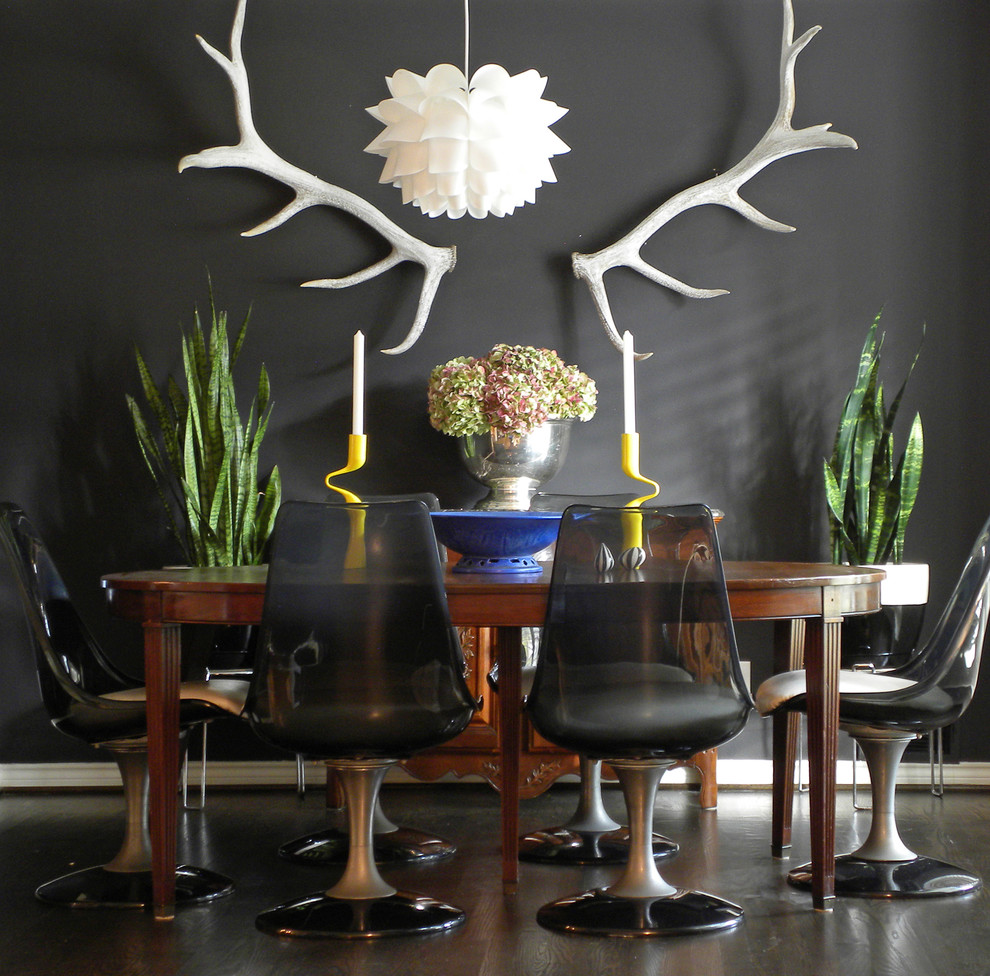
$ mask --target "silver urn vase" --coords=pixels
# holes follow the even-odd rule
[[[476,510],[529,510],[531,497],[540,486],[556,475],[565,460],[573,419],[548,421],[527,434],[513,435],[503,433],[492,428],[482,433],[458,437],[460,455],[470,475],[489,489],[489,494],[475,505]]]

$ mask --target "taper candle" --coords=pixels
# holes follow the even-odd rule
[[[365,339],[363,332],[359,330],[353,336],[353,377],[352,400],[352,434],[359,435],[364,434],[364,361]]]
[[[634,359],[634,346],[632,334],[627,329],[622,336],[623,374],[624,431],[628,434],[636,433],[635,400]]]

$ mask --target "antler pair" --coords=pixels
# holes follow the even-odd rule
[[[587,282],[604,328],[614,346],[622,349],[622,339],[615,325],[604,282],[604,272],[622,265],[669,289],[692,298],[709,298],[728,293],[725,289],[695,288],[650,265],[638,253],[646,242],[676,215],[700,205],[715,204],[731,209],[766,230],[789,232],[796,228],[768,217],[740,197],[739,189],[772,162],[793,154],[821,148],[857,148],[853,138],[831,131],[828,123],[795,130],[791,125],[795,101],[795,60],[821,27],[812,27],[795,42],[792,1],[783,0],[784,16],[778,111],[771,125],[755,147],[731,169],[674,195],[620,240],[594,254],[572,254],[573,273]],[[257,133],[252,115],[248,79],[241,49],[246,0],[238,0],[228,58],[199,36],[199,43],[227,74],[233,88],[240,138],[238,145],[210,148],[183,158],[178,168],[244,167],[268,176],[294,190],[294,199],[277,214],[242,236],[255,236],[271,230],[307,208],[320,205],[336,207],[353,214],[383,236],[393,247],[387,258],[343,278],[319,279],[303,283],[305,287],[343,288],[369,280],[404,261],[419,263],[425,272],[415,319],[403,343],[383,351],[394,355],[410,349],[424,329],[441,277],[455,266],[456,248],[431,246],[405,232],[371,204],[355,194],[318,178],[278,157]]]

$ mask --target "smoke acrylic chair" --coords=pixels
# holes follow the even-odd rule
[[[382,865],[412,862],[425,863],[448,857],[456,852],[455,845],[444,839],[416,829],[394,824],[383,811],[379,800],[375,805],[373,826],[374,860]],[[277,852],[282,859],[315,866],[346,863],[349,852],[348,828],[332,826],[316,830],[282,844]],[[413,493],[394,495],[367,495],[361,500],[368,503],[419,500],[431,511],[439,510],[439,500],[434,493]],[[342,495],[331,491],[325,500],[326,504],[341,504]],[[303,776],[304,763],[301,756],[297,756],[297,777]],[[446,550],[440,547],[442,560],[446,560]],[[341,810],[346,818],[346,806]]]
[[[629,850],[629,828],[614,821],[605,808],[601,788],[601,761],[579,755],[579,791],[577,807],[571,816],[562,824],[538,828],[522,836],[519,841],[519,859],[526,862],[580,865],[621,864],[627,862]],[[636,499],[637,493],[585,496],[545,493],[535,493],[531,501],[531,509],[547,511],[561,511],[574,504],[620,507]],[[663,835],[654,832],[652,839],[654,857],[663,858],[677,854],[678,844]],[[535,661],[523,664],[523,682],[524,694],[531,687],[535,668]]]
[[[982,528],[941,617],[921,651],[904,666],[883,673],[839,671],[839,726],[853,737],[865,755],[871,779],[872,821],[867,839],[856,851],[835,858],[835,895],[891,898],[965,894],[981,887],[979,876],[931,857],[915,854],[902,842],[896,825],[895,792],[897,771],[905,749],[911,741],[956,721],[968,707],[975,690],[990,605],[990,520]],[[805,671],[776,674],[762,683],[757,693],[757,707],[762,714],[806,710]],[[790,871],[788,881],[801,889],[810,887],[810,866],[806,865]]]
[[[147,821],[148,789],[145,690],[113,666],[75,609],[44,544],[23,512],[12,503],[0,503],[0,540],[13,568],[35,651],[41,696],[54,726],[62,732],[110,751],[122,775],[126,812],[125,836],[117,855],[106,864],[80,870],[39,886],[35,895],[44,902],[73,907],[147,908],[152,904],[151,855]],[[248,686],[245,681],[186,682],[181,685],[180,728],[184,730],[222,715],[241,713]],[[231,879],[203,868],[180,864],[176,870],[176,902],[186,904],[208,901],[232,891]]]
[[[340,505],[298,502],[284,503],[276,519],[257,659],[245,713],[259,737],[276,746],[324,761],[341,782],[348,811],[349,857],[342,877],[332,888],[305,896],[260,914],[255,924],[266,933],[289,936],[361,938],[446,931],[465,920],[462,910],[418,894],[397,891],[382,878],[373,858],[372,829],[379,788],[388,770],[405,757],[451,739],[465,729],[477,707],[464,681],[464,661],[456,629],[450,623],[438,547],[427,507],[420,500]]]
[[[657,936],[725,929],[742,919],[742,908],[715,895],[673,887],[660,876],[650,843],[656,790],[663,773],[675,762],[728,741],[744,728],[752,703],[740,669],[713,518],[705,505],[627,509],[574,506],[566,510],[561,521],[537,671],[527,708],[533,726],[548,740],[582,755],[609,762],[620,779],[630,821],[629,859],[620,877],[611,885],[586,891],[541,907],[536,920],[553,930],[613,936]]]

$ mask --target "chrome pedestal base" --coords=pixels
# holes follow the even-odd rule
[[[373,856],[376,863],[387,863],[432,862],[456,853],[456,847],[448,841],[411,828],[398,827],[392,831],[373,834]],[[347,861],[349,853],[349,840],[347,830],[340,828],[328,828],[301,837],[282,845],[278,851],[280,857],[289,861],[314,865],[341,864]]]
[[[151,871],[124,872],[108,870],[101,865],[71,873],[40,886],[35,893],[37,898],[46,903],[75,908],[150,908],[153,903]],[[175,899],[178,906],[207,902],[231,893],[234,885],[229,878],[206,869],[181,864],[176,870],[176,884]]]
[[[622,874],[608,887],[589,890],[545,905],[537,912],[537,922],[544,927],[556,931],[618,937],[662,936],[711,931],[732,927],[741,921],[744,912],[739,906],[707,893],[676,888],[665,881],[657,869],[651,844],[654,800],[660,779],[674,761],[651,759],[624,759],[610,761],[621,783],[630,821],[628,855]]]
[[[587,865],[592,864],[625,864],[629,858],[630,831],[628,827],[621,826],[610,817],[604,807],[601,791],[601,761],[580,756],[580,791],[577,809],[565,824],[544,828],[521,837],[519,845],[519,859],[530,862]],[[678,852],[678,844],[659,834],[651,833],[652,854],[654,858],[670,857]]]
[[[981,888],[982,879],[959,868],[936,859],[916,854],[902,841],[897,828],[895,812],[896,773],[906,746],[920,734],[896,730],[857,726],[847,723],[841,727],[853,736],[865,756],[870,773],[872,802],[872,816],[869,835],[856,851],[836,857],[834,890],[837,896],[885,898],[914,898],[965,894]],[[789,871],[788,882],[797,887],[811,888],[810,864]]]
[[[570,933],[617,937],[640,937],[673,935],[703,932],[729,928],[738,924],[743,918],[743,908],[715,896],[698,891],[677,890],[673,895],[637,898],[610,895],[607,890],[595,889],[543,906],[537,913],[537,922],[545,928]]]
[[[526,835],[519,841],[519,860],[530,862],[581,865],[605,865],[626,863],[629,855],[629,830],[625,827],[605,832],[572,830],[563,825],[542,829]],[[652,836],[653,857],[658,859],[673,856],[680,849],[675,842],[655,832]]]
[[[910,898],[961,895],[978,890],[983,885],[980,878],[960,868],[926,856],[917,856],[911,860],[896,862],[869,861],[850,853],[836,858],[835,869],[835,895],[840,896],[879,898]],[[808,864],[794,869],[788,873],[788,882],[795,887],[811,890],[811,866]]]
[[[388,896],[365,899],[334,898],[322,891],[263,912],[256,920],[256,928],[268,934],[291,937],[365,939],[444,932],[463,923],[466,916],[462,910],[427,897],[410,893],[396,892]]]
[[[465,918],[463,910],[423,895],[398,891],[383,879],[374,860],[373,849],[377,834],[374,828],[375,820],[397,830],[382,814],[378,802],[380,786],[386,774],[397,761],[389,759],[338,759],[328,763],[341,784],[348,821],[347,862],[342,875],[331,889],[306,895],[262,913],[256,919],[256,928],[271,935],[315,938],[368,939],[390,936],[439,933],[461,924]]]

